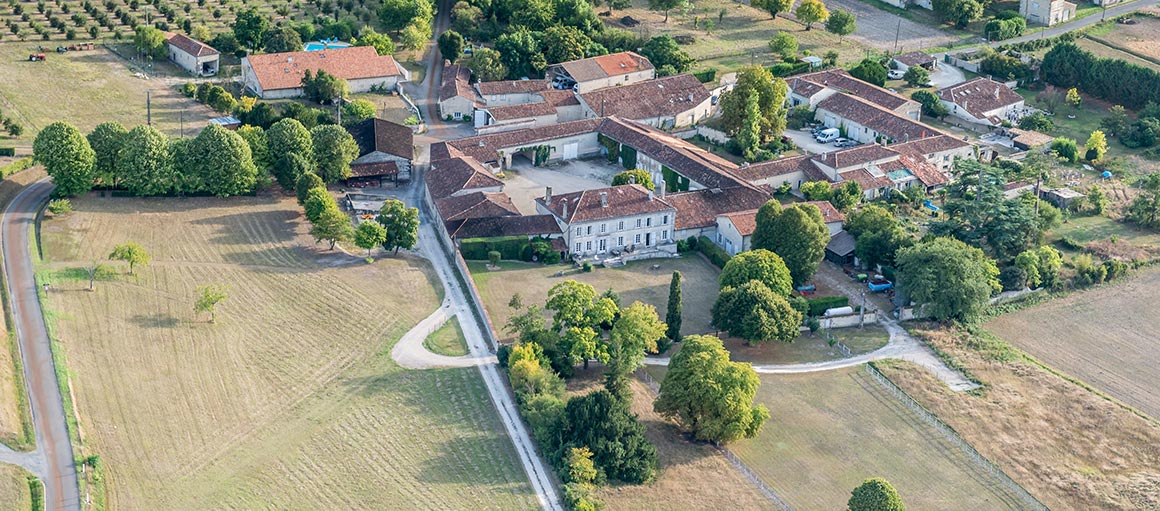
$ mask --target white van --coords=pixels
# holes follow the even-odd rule
[[[820,143],[828,143],[834,141],[840,137],[840,130],[836,128],[829,128],[821,131],[816,137],[816,141]]]

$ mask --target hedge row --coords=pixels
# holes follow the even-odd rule
[[[704,70],[692,73],[694,77],[698,79],[702,83],[706,83],[710,82],[714,80],[716,76],[717,70],[716,68],[709,68]]]
[[[828,309],[849,306],[849,298],[845,296],[833,296],[831,297],[821,297],[808,300],[809,307],[808,312],[808,316],[822,316]]]
[[[724,267],[732,257],[709,238],[705,236],[700,236],[696,245],[696,248],[709,259],[711,263],[720,268]]]
[[[15,148],[11,147],[0,147],[0,157],[8,157],[15,156]]]
[[[513,237],[483,239],[479,238],[461,240],[459,248],[464,260],[479,260],[484,261],[488,260],[488,252],[493,251],[499,252],[503,260],[511,260],[532,261],[531,239],[521,236],[511,236]]]

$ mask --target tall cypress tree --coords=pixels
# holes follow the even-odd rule
[[[680,341],[680,332],[682,320],[682,292],[681,288],[682,276],[679,271],[674,271],[672,275],[669,298],[667,307],[666,320],[667,327],[666,336],[674,342]]]

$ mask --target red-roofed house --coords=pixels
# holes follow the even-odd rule
[[[725,214],[716,216],[717,230],[716,243],[724,248],[728,254],[734,255],[751,249],[751,238],[756,228],[756,217],[757,209]]]
[[[483,105],[483,101],[470,84],[471,71],[466,66],[453,65],[446,61],[442,71],[438,102],[440,115],[446,119],[459,120],[473,116],[476,108]]]
[[[656,72],[652,63],[646,58],[633,52],[616,53],[561,63],[549,67],[547,75],[555,80],[555,76],[562,76],[569,83],[575,82],[577,92],[582,94],[603,88],[621,85],[626,85],[656,78]]]
[[[673,230],[676,213],[675,208],[640,185],[631,184],[552,196],[550,187],[544,197],[536,199],[537,214],[552,214],[559,222],[571,254],[582,258],[616,252],[658,248],[675,253]]]
[[[186,71],[196,76],[213,76],[218,72],[220,55],[217,50],[202,42],[178,33],[167,34],[167,44],[170,60]]]
[[[992,126],[1000,126],[1003,120],[1015,121],[1025,106],[1025,99],[1004,84],[983,77],[979,77],[972,80],[941,89],[937,93],[941,103],[949,109],[952,115],[971,122]]]
[[[305,95],[302,80],[307,71],[314,73],[321,71],[346,80],[350,93],[368,92],[373,88],[395,89],[399,83],[410,80],[410,73],[389,55],[380,56],[373,47],[362,46],[321,50],[252,55],[241,59],[242,79],[245,87],[264,99],[272,99],[298,97]]]

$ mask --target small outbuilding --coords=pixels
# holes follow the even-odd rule
[[[825,250],[825,259],[839,265],[850,265],[855,263],[855,256],[854,254],[856,241],[855,237],[845,230],[843,230],[832,237]]]
[[[1045,189],[1043,192],[1043,198],[1054,204],[1057,207],[1061,209],[1068,208],[1072,202],[1083,197],[1085,195],[1069,188],[1057,188],[1053,189]]]
[[[922,52],[916,51],[895,56],[891,60],[893,67],[904,72],[913,66],[918,66],[929,70],[933,70],[937,68],[937,59],[933,56]]]
[[[215,76],[219,69],[220,53],[216,49],[202,42],[178,33],[172,33],[167,36],[167,44],[169,59],[183,69],[195,76]]]
[[[409,180],[413,155],[413,131],[410,127],[375,118],[370,118],[347,128],[359,147],[359,157],[350,163],[351,175],[347,180],[347,185],[352,187],[375,186],[382,186],[385,180],[391,180],[397,184],[400,180]]]

